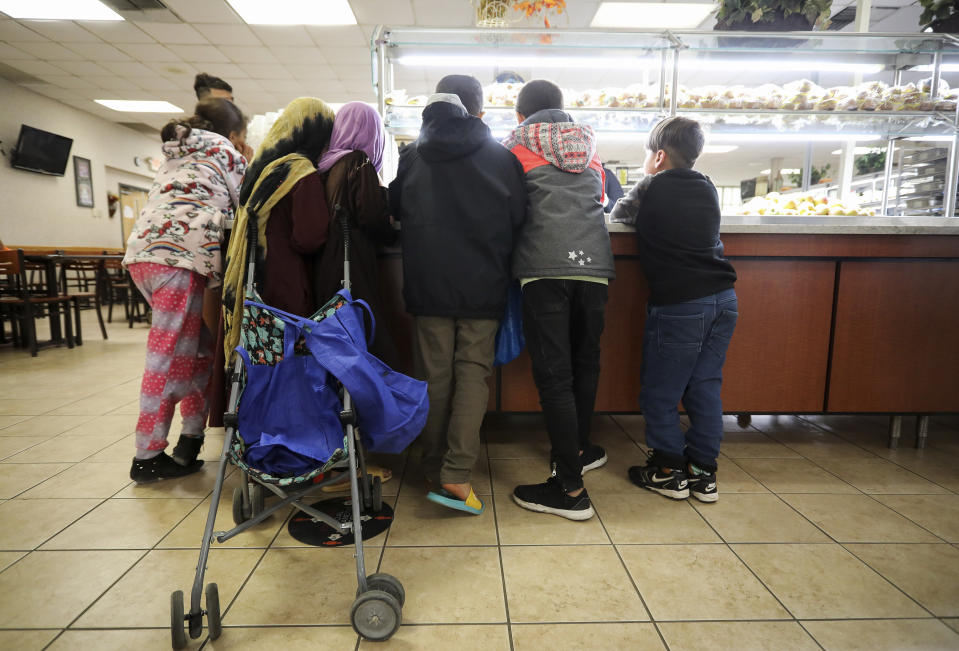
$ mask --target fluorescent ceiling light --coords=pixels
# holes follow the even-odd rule
[[[700,70],[748,71],[839,72],[851,72],[865,74],[875,74],[884,70],[884,65],[879,63],[868,63],[816,61],[807,59],[716,59],[686,58],[680,56],[680,65]]]
[[[713,133],[708,136],[708,140],[713,143],[720,142],[759,142],[763,143],[780,142],[826,142],[865,141],[878,140],[881,136],[876,134],[804,133],[746,133],[742,134],[730,133]]]
[[[646,58],[633,57],[547,56],[523,55],[455,55],[436,53],[419,55],[402,55],[393,61],[400,65],[418,67],[471,67],[488,68],[499,67],[522,68],[528,67],[537,68],[556,68],[623,69],[634,70],[658,67],[660,62]]]
[[[647,30],[693,28],[699,26],[717,6],[713,3],[602,2],[591,22],[591,27],[636,28]]]
[[[940,72],[955,72],[959,71],[959,63],[943,63],[940,67]],[[917,66],[911,69],[914,71],[923,72],[932,72],[934,69],[934,65],[927,65]]]
[[[355,16],[347,0],[227,0],[233,8],[247,24],[258,25],[353,25],[357,24]]]
[[[16,19],[88,20],[117,21],[122,21],[124,18],[98,0],[0,0],[0,11]]]
[[[702,153],[709,154],[722,154],[731,152],[739,148],[735,145],[705,145]]]
[[[865,154],[881,152],[881,148],[875,147],[854,147],[854,155],[863,155]],[[831,152],[832,155],[842,155],[842,149],[838,149]]]
[[[797,168],[781,168],[780,171],[781,174],[797,174],[801,173],[801,170]],[[771,173],[771,169],[765,169],[760,172],[760,175],[768,175]]]
[[[116,111],[128,112],[169,113],[184,113],[182,109],[166,101],[148,101],[126,100],[116,100],[98,99],[94,102]]]

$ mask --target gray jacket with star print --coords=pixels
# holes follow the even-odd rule
[[[613,257],[603,211],[604,173],[596,151],[595,138],[591,127],[574,123],[569,115],[560,110],[543,110],[527,118],[504,142],[523,166],[528,199],[526,220],[513,251],[512,270],[514,278],[522,279],[564,276],[615,277]]]

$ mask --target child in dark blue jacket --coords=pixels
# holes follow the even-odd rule
[[[644,178],[612,209],[611,220],[635,223],[640,259],[650,290],[643,344],[640,403],[646,423],[646,443],[652,452],[645,466],[630,467],[628,476],[635,484],[674,499],[685,499],[691,494],[702,502],[718,501],[716,470],[723,430],[720,393],[725,355],[738,318],[737,296],[733,288],[737,275],[725,256],[719,235],[720,213],[717,191],[708,177],[691,169],[704,146],[704,135],[698,122],[679,116],[660,121],[649,134]],[[681,400],[692,424],[684,434],[680,424],[677,406]]]

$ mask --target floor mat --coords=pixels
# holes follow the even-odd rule
[[[297,512],[291,519],[288,525],[288,531],[293,538],[305,544],[323,547],[336,547],[355,544],[355,537],[352,532],[342,533],[302,512]],[[363,513],[361,516],[363,540],[368,540],[386,531],[392,523],[394,511],[390,505],[384,503],[379,514]],[[350,498],[336,498],[318,502],[311,505],[315,509],[332,517],[339,522],[349,522],[352,518],[352,503]]]

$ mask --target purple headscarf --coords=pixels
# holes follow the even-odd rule
[[[329,148],[322,156],[317,165],[318,171],[322,173],[327,171],[342,157],[354,151],[360,150],[364,152],[374,166],[377,172],[381,171],[385,138],[382,121],[376,110],[362,102],[350,102],[341,107],[335,117]]]

